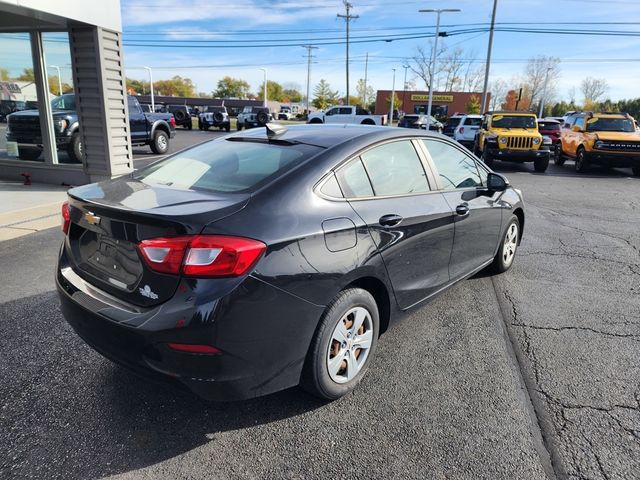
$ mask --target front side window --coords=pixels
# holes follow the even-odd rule
[[[418,155],[410,141],[404,140],[385,144],[371,149],[360,155],[365,166],[376,196],[402,195],[429,192],[429,186],[423,166]]]
[[[424,139],[423,141],[438,171],[439,177],[445,189],[450,190],[464,188],[474,188],[482,185],[482,180],[479,174],[477,165],[474,159],[454,146],[444,142],[430,139]]]
[[[147,184],[158,184],[183,189],[203,190],[220,193],[247,192],[254,190],[285,173],[320,151],[319,147],[304,145],[279,145],[266,143],[233,141],[223,139],[206,143],[181,152],[140,171],[136,178]]]
[[[581,128],[582,130],[584,127],[584,117],[577,117],[575,121],[574,126],[577,126]]]

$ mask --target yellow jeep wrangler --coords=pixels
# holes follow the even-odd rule
[[[575,159],[575,172],[583,172],[587,170],[590,164],[598,164],[605,167],[615,167],[626,168],[631,167],[635,176],[640,176],[640,135],[637,131],[634,119],[626,113],[605,113],[579,112],[569,116],[561,131],[561,150],[559,160],[561,166],[567,158]]]
[[[545,172],[549,163],[552,141],[549,137],[544,137],[539,133],[536,115],[532,113],[522,112],[491,111],[484,114],[482,124],[475,138],[474,145],[474,153],[483,159],[484,163],[490,167],[494,160],[500,160],[520,163],[533,161],[535,172]]]

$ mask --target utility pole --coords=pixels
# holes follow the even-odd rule
[[[404,70],[404,78],[403,89],[402,102],[402,106],[403,112],[405,112],[406,114],[405,107],[405,98],[407,87],[407,70],[409,67],[409,65],[405,63],[403,66]]]
[[[303,48],[307,49],[307,57],[308,61],[307,70],[306,98],[306,114],[308,118],[309,112],[309,107],[310,85],[311,63],[312,57],[313,59],[312,50],[319,48],[312,45],[302,45]]]
[[[353,6],[348,0],[343,0],[346,12],[346,15],[338,14],[337,15],[338,18],[344,18],[346,23],[346,105],[350,105],[349,96],[350,95],[349,88],[349,43],[350,21],[360,17],[357,15],[351,15],[350,11]]]
[[[440,34],[439,30],[441,13],[450,12],[461,12],[461,9],[422,9],[418,12],[427,13],[437,13],[437,18],[434,45],[433,49],[430,73],[429,92],[426,127],[427,132],[430,128],[433,98],[434,82],[438,38]]]
[[[492,16],[490,27],[488,48],[484,80],[482,100],[481,105],[481,114],[484,114],[487,106],[488,88],[492,50],[493,39],[497,7],[498,0],[494,0]]]
[[[150,90],[151,100],[151,107],[152,113],[155,112],[155,104],[154,95],[153,78],[152,71],[151,67],[143,66],[143,68],[147,70],[149,75]]]
[[[264,75],[263,94],[263,105],[264,107],[268,107],[267,96],[267,69],[262,67],[258,68],[263,71]]]
[[[390,99],[389,120],[389,126],[392,127],[393,125],[393,113],[394,109],[395,89],[395,76],[396,70],[397,69],[393,68],[393,76],[392,89],[392,93]]]
[[[365,65],[364,86],[363,99],[363,103],[362,108],[365,109],[367,108],[367,102],[366,104],[367,98],[367,90],[368,70],[368,51],[366,54]]]
[[[550,71],[554,68],[552,67],[548,67],[546,72],[542,96],[541,98],[539,111],[538,118],[541,118],[543,114],[544,108],[545,99],[547,92],[547,88],[549,76]]]

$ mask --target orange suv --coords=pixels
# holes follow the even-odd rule
[[[625,113],[609,113],[577,112],[568,117],[562,129],[561,136],[561,155],[558,163],[562,165],[566,158],[575,159],[575,172],[585,172],[592,163],[606,167],[626,168],[631,167],[635,176],[640,176],[640,134],[636,129],[636,122],[631,116]]]

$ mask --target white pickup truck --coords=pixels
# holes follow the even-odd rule
[[[372,115],[366,110],[353,106],[336,106],[323,111],[316,112],[309,114],[308,123],[313,124],[323,123],[340,124],[354,124],[377,125],[385,125],[387,122],[387,115]]]

